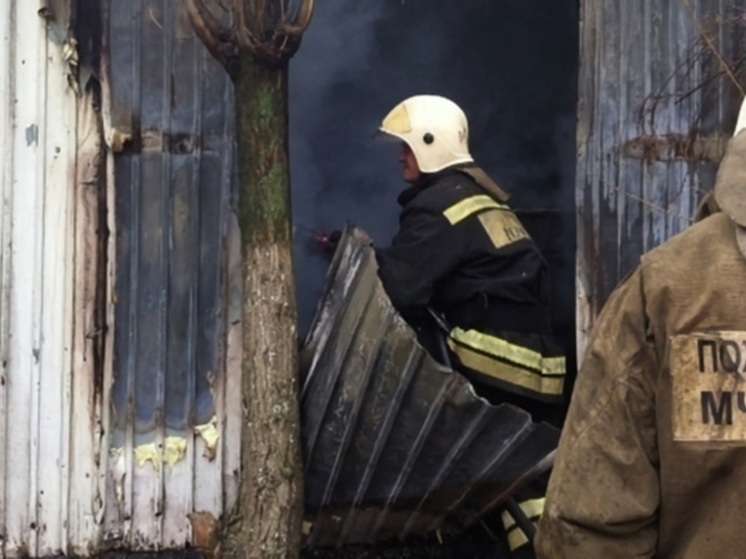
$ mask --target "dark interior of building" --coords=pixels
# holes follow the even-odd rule
[[[519,0],[428,1],[364,2],[329,0],[318,5],[314,20],[291,64],[290,88],[291,156],[301,334],[307,331],[323,288],[327,261],[314,250],[313,232],[328,232],[351,223],[366,230],[379,245],[386,245],[396,231],[399,210],[395,198],[405,185],[397,159],[398,145],[373,141],[373,135],[386,112],[407,96],[423,93],[445,95],[461,105],[470,120],[471,150],[477,162],[512,196],[511,204],[544,252],[554,281],[553,318],[557,338],[566,348],[571,367],[574,362],[575,316],[575,236],[574,213],[575,137],[578,57],[578,0],[524,2]]]

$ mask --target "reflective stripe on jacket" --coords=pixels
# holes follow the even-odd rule
[[[510,513],[506,510],[501,513],[501,518],[506,535],[510,551],[513,552],[526,545],[530,542],[528,535],[527,536]],[[524,500],[518,503],[519,506],[528,520],[535,524],[539,520],[543,512],[545,501],[543,496],[538,498]]]
[[[513,343],[500,337],[472,330],[465,331],[459,328],[451,330],[448,342],[449,347],[456,355],[462,365],[480,374],[481,381],[512,391],[546,400],[562,397],[566,370],[565,357],[550,348],[533,349],[532,345],[541,345],[541,338],[532,340],[524,335],[520,343]],[[531,344],[536,340],[539,344]]]

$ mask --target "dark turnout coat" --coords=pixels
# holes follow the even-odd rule
[[[498,191],[487,192],[473,177],[472,169],[451,168],[426,178],[403,192],[399,199],[403,209],[400,219],[400,229],[390,248],[377,250],[380,278],[394,305],[411,324],[422,324],[427,318],[427,305],[443,314],[452,328],[447,343],[463,366],[479,375],[480,380],[513,392],[541,399],[552,399],[561,396],[565,372],[565,361],[550,339],[549,290],[546,264],[537,247]]]

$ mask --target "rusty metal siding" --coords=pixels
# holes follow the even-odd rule
[[[231,214],[229,204],[235,183],[231,82],[193,33],[183,2],[172,0],[106,1],[105,6],[109,63],[111,126],[126,142],[114,158],[117,263],[112,443],[104,534],[107,545],[132,549],[170,549],[193,545],[193,518],[219,518],[225,509],[238,468],[238,452],[224,452],[226,432],[237,433],[226,423],[240,420],[237,391],[226,392],[226,364],[231,351],[226,342],[231,332],[229,302],[240,308],[236,282],[225,274],[237,256],[226,249]],[[233,373],[241,374],[233,359]]]
[[[616,283],[638,264],[640,255],[689,226],[699,200],[711,189],[718,160],[732,128],[743,92],[731,77],[742,80],[744,41],[744,4],[713,0],[683,0],[660,2],[653,0],[609,0],[594,2],[585,0],[581,8],[581,49],[580,60],[577,187],[577,222],[578,226],[577,285],[578,352],[581,356],[594,319]]]
[[[415,334],[392,307],[378,279],[376,262],[369,238],[357,229],[345,233],[329,272],[327,287],[301,354],[303,432],[305,468],[307,546],[323,546],[384,540],[468,525],[501,503],[518,487],[550,466],[560,432],[547,424],[533,423],[528,413],[509,404],[493,405],[475,395],[474,389],[463,376],[437,364],[416,341]]]

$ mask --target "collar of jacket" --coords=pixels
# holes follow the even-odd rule
[[[457,171],[453,168],[447,168],[438,172],[434,173],[423,174],[420,180],[400,193],[397,199],[398,203],[402,206],[405,206],[413,200],[417,195],[443,178],[455,174]]]
[[[424,174],[419,181],[403,191],[398,197],[397,201],[401,206],[405,206],[415,198],[422,191],[436,183],[442,178],[456,174],[466,175],[470,178],[487,194],[496,200],[501,203],[506,203],[510,196],[502,189],[479,167],[473,164],[462,164],[456,166],[450,167],[435,173]]]
[[[505,191],[480,167],[473,163],[468,163],[454,167],[459,171],[470,176],[483,191],[497,201],[501,203],[507,203],[511,196]]]

